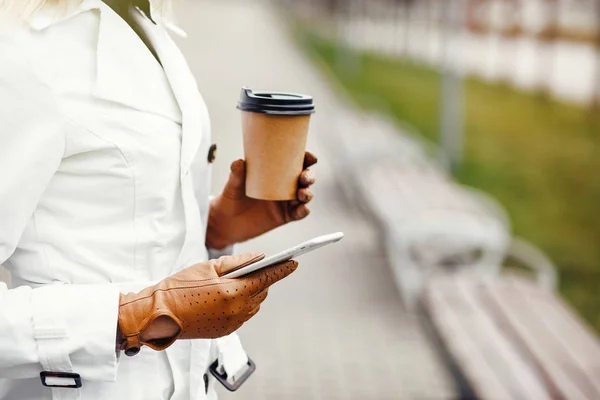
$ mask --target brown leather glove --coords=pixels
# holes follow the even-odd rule
[[[121,294],[118,325],[122,336],[122,348],[128,356],[136,355],[144,344],[156,350],[163,350],[179,339],[218,338],[232,333],[258,312],[260,305],[266,298],[270,286],[295,271],[298,262],[290,261],[257,271],[244,277],[233,279],[225,279],[221,276],[265,258],[263,253],[248,253],[233,257],[229,256],[201,263],[183,270],[136,294],[132,293],[125,295]],[[178,334],[169,338],[147,342],[141,340],[142,332],[159,317],[169,317],[179,326]]]
[[[309,168],[318,162],[317,157],[306,151],[304,162],[304,171],[299,175],[297,199],[290,201],[269,201],[253,199],[246,196],[246,169],[244,160],[238,160],[231,164],[231,173],[222,194],[211,201],[206,240],[206,245],[211,248],[222,249],[233,243],[240,243],[259,236],[280,226],[294,221],[298,221],[308,216],[310,212],[308,204],[313,198],[312,186],[315,182],[314,172]]]

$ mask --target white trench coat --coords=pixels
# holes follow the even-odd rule
[[[215,397],[212,376],[206,391],[204,377],[208,365],[218,357],[230,376],[248,362],[236,335],[218,340],[179,341],[162,353],[145,348],[134,358],[116,354],[115,343],[119,292],[137,291],[181,269],[209,258],[205,243],[210,181],[209,149],[211,145],[209,116],[193,77],[183,57],[163,26],[155,24],[140,11],[137,17],[161,60],[162,66],[128,25],[100,0],[83,0],[81,5],[65,14],[56,14],[52,5],[40,11],[28,26],[10,34],[0,33],[0,263],[11,271],[14,290],[0,282],[0,399],[5,400],[105,400],[202,399]],[[50,389],[43,386],[39,375],[42,371],[75,373],[81,375],[81,389]]]

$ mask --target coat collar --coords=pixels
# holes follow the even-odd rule
[[[100,14],[98,38],[96,53],[96,75],[95,96],[112,102],[124,104],[142,111],[162,115],[178,123],[182,122],[182,103],[174,94],[175,89],[170,81],[167,70],[161,66],[135,33],[122,18],[106,5],[99,0],[100,6],[98,10]],[[164,38],[151,35],[149,31],[156,31],[165,32],[162,26],[155,25],[140,14],[140,25],[149,37],[164,66],[164,55],[159,53],[159,49],[163,46]]]
[[[101,0],[66,0],[64,5],[60,6],[52,5],[47,4],[37,11],[29,21],[29,25],[35,30],[40,31],[46,29],[55,24],[67,20],[84,12],[96,9],[100,9],[106,6]],[[176,35],[183,37],[188,35],[170,19],[161,18],[157,11],[156,0],[135,0],[134,4],[154,22],[157,22],[163,25]]]
[[[81,13],[94,9],[98,9],[100,6],[101,0],[85,0],[81,1],[73,0],[65,1],[65,4],[60,6],[55,5],[51,5],[47,3],[30,18],[28,22],[32,29],[39,31],[46,29],[53,25],[69,19]]]
[[[37,13],[34,19],[30,22],[33,29],[42,30],[62,21],[67,20],[87,11],[95,10],[100,13],[97,49],[97,63],[95,95],[100,98],[124,104],[142,111],[160,114],[182,124],[182,151],[181,160],[183,173],[187,172],[202,140],[202,119],[208,116],[199,114],[204,102],[196,88],[196,82],[183,56],[165,29],[170,27],[160,21],[156,24],[140,10],[139,18],[149,18],[140,24],[152,43],[162,64],[162,67],[121,18],[101,0],[72,0],[67,9],[57,10],[57,6],[44,8]]]

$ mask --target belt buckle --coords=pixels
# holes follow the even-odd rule
[[[40,378],[43,386],[51,388],[72,388],[74,389],[82,387],[81,376],[76,373],[58,372],[42,371],[40,374]],[[47,378],[54,378],[71,379],[74,383],[71,385],[65,385],[51,384],[47,383]]]
[[[218,359],[208,368],[210,372],[228,391],[233,392],[237,391],[248,379],[256,370],[256,366],[254,362],[248,357],[248,368],[240,377],[236,377],[235,383],[229,383],[227,379],[228,377],[225,371],[222,375],[218,371]]]

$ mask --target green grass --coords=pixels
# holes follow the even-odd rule
[[[546,99],[501,85],[468,78],[465,85],[466,117],[465,159],[455,174],[460,182],[484,190],[499,200],[509,212],[516,234],[528,239],[543,249],[558,265],[561,281],[561,293],[600,332],[600,115],[594,115],[584,108]],[[389,113],[399,121],[407,122],[429,139],[436,141],[439,125],[440,74],[435,70],[404,59],[393,58],[341,48],[332,41],[299,30],[296,35],[301,45],[312,55],[318,56],[359,106]]]

